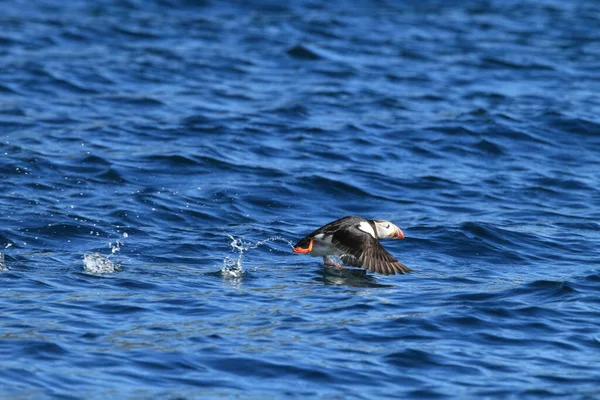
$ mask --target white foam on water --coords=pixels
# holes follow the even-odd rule
[[[224,277],[235,278],[241,278],[244,272],[242,262],[244,253],[251,249],[254,249],[265,244],[270,242],[281,241],[285,242],[293,248],[293,243],[290,241],[280,236],[276,236],[255,242],[247,242],[242,239],[235,238],[231,235],[227,235],[231,240],[230,245],[232,248],[232,252],[237,252],[237,257],[226,256],[223,262],[223,267],[221,268],[221,272]]]

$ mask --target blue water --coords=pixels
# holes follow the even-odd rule
[[[366,1],[357,3],[298,1],[227,2],[180,0],[39,1],[3,1],[0,22],[0,329],[0,395],[3,399],[44,398],[272,398],[383,398],[600,397],[600,4],[592,1]],[[317,227],[345,215],[391,220],[403,229],[406,240],[383,242],[387,250],[416,272],[408,275],[386,276],[324,269],[319,259],[293,254],[290,245]]]

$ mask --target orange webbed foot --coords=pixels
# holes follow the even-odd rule
[[[309,251],[311,250],[298,247],[294,247],[293,250],[294,253],[306,254],[311,252]]]
[[[343,265],[329,261],[329,258],[327,257],[323,257],[324,264],[327,266],[332,267],[339,269],[345,269]]]
[[[311,239],[309,243],[309,244],[308,248],[304,249],[306,248],[294,247],[292,252],[302,254],[307,254],[311,252],[312,251],[313,243],[313,239]]]

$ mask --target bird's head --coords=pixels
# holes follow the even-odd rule
[[[394,224],[388,221],[384,220],[374,220],[375,227],[376,233],[378,239],[389,239],[387,238],[396,239],[404,239],[404,235],[401,229]]]

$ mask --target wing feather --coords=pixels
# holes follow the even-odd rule
[[[388,253],[378,241],[370,235],[360,230],[354,226],[342,228],[335,232],[332,238],[332,243],[344,253],[341,257],[342,261],[348,265],[355,266],[359,266],[372,271],[386,275],[402,274],[410,272],[411,270]]]

